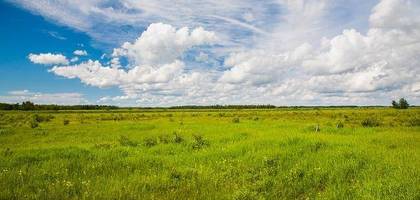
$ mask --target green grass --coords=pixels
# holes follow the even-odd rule
[[[382,199],[420,199],[420,109],[398,110],[381,108],[355,109],[290,109],[268,110],[152,110],[86,111],[28,112],[0,112],[0,199]]]

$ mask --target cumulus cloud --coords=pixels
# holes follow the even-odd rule
[[[105,9],[94,2],[86,3],[83,12],[90,16],[109,11],[111,20],[130,23],[139,19],[155,19],[172,24],[159,23],[151,24],[134,42],[126,42],[114,50],[108,63],[91,60],[74,65],[54,66],[50,71],[57,75],[69,78],[77,78],[86,84],[98,87],[119,87],[123,92],[122,96],[101,98],[100,103],[127,102],[132,104],[155,105],[233,103],[262,103],[303,105],[332,104],[388,104],[390,99],[404,96],[415,102],[420,102],[419,76],[420,72],[418,54],[420,50],[420,18],[417,14],[420,10],[420,2],[412,0],[380,0],[365,17],[366,27],[351,27],[355,22],[339,24],[328,20],[334,13],[330,10],[337,9],[336,4],[344,5],[347,1],[315,0],[285,1],[281,0],[258,3],[247,1],[234,1],[224,2],[207,0],[203,2],[206,6],[190,8],[187,16],[181,13],[179,6],[189,3],[181,1],[175,6],[168,6],[172,1],[134,1],[126,0],[120,7],[132,9],[136,17],[117,9]],[[269,14],[268,7],[276,8],[282,11]],[[86,24],[75,24],[80,27],[89,29],[91,21]],[[200,28],[190,29],[180,24],[184,23]],[[127,66],[121,66],[122,58],[129,61]],[[352,5],[358,1],[348,1]],[[25,3],[31,7],[32,3]],[[220,15],[216,12],[220,8]]]
[[[52,65],[61,64],[68,64],[69,62],[65,56],[61,54],[44,53],[38,54],[34,54],[30,53],[28,57],[30,61],[36,64]]]
[[[79,56],[87,56],[88,54],[86,50],[75,50],[73,53],[74,55]]]
[[[181,61],[177,60],[172,63],[162,65],[158,67],[153,67],[145,65],[143,66],[137,66],[127,71],[122,69],[109,66],[104,66],[98,61],[89,60],[80,64],[69,66],[56,66],[49,70],[57,75],[69,78],[79,78],[83,83],[94,86],[101,87],[119,86],[120,85],[141,84],[145,83],[150,84],[164,83],[168,82],[177,74],[181,71],[184,65]]]
[[[348,99],[358,99],[357,95],[365,94],[363,100],[369,97],[374,98],[379,92],[383,95],[396,93],[416,99],[416,95],[405,88],[411,85],[415,85],[419,80],[418,74],[420,73],[418,54],[420,47],[420,31],[418,23],[419,18],[412,14],[419,11],[419,3],[407,0],[383,0],[373,9],[370,19],[370,27],[365,34],[353,29],[346,29],[340,34],[329,39],[321,39],[319,47],[306,44],[291,50],[273,50],[268,47],[261,50],[244,51],[232,54],[224,63],[230,68],[224,72],[220,80],[228,83],[253,85],[257,88],[270,88],[274,95],[283,96],[300,95],[300,98],[309,97],[315,99]],[[337,98],[325,98],[332,95]]]
[[[161,23],[154,23],[149,26],[134,43],[125,42],[121,48],[114,49],[113,56],[126,56],[136,64],[163,64],[173,62],[173,60],[179,57],[188,49],[194,46],[214,43],[217,39],[215,33],[204,30],[202,27],[197,28],[191,31],[186,27],[177,30],[170,25]]]
[[[20,90],[16,91],[11,91],[6,94],[8,95],[0,96],[0,101],[8,103],[20,103],[26,101],[30,101],[39,104],[50,104],[69,105],[73,105],[88,104],[89,102],[84,98],[83,94],[77,93],[50,93],[34,92],[27,90]]]
[[[120,88],[126,95],[120,98],[103,98],[106,99],[129,99],[138,98],[140,94],[150,93],[154,95],[166,95],[170,96],[189,95],[190,91],[185,90],[188,86],[191,91],[196,91],[200,80],[207,80],[209,76],[203,79],[202,74],[195,72],[189,72],[185,70],[185,63],[179,59],[185,51],[195,46],[212,44],[217,39],[215,33],[207,31],[202,28],[196,28],[191,31],[187,28],[176,29],[169,25],[159,23],[157,24],[151,24],[147,30],[133,43],[124,43],[121,48],[114,49],[113,57],[108,64],[103,64],[98,61],[89,60],[79,64],[64,66],[55,66],[49,71],[55,74],[68,78],[77,78],[86,84],[99,87],[110,87],[115,86]],[[125,57],[131,60],[128,67],[122,67],[119,61],[119,57]],[[195,84],[197,86],[190,86]]]

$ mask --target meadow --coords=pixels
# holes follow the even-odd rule
[[[382,199],[420,199],[420,108],[401,110],[386,108],[315,108],[285,109],[196,109],[188,110],[142,109],[101,111],[0,111],[0,199]]]

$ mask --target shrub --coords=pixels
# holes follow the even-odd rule
[[[30,128],[37,128],[39,125],[39,123],[35,120],[31,120],[29,123]]]
[[[139,144],[138,143],[129,139],[128,137],[124,136],[120,136],[119,141],[119,142],[122,146],[126,146],[135,147]]]
[[[340,121],[336,124],[336,128],[344,128],[344,124]]]
[[[182,143],[184,140],[184,138],[180,135],[175,132],[173,133],[174,135],[173,142],[176,143]]]
[[[63,120],[63,125],[68,125],[70,122],[70,120],[66,119]]]
[[[54,116],[50,115],[44,116],[36,114],[34,115],[33,116],[33,120],[34,120],[39,123],[43,122],[47,122],[51,121],[52,118],[53,120]]]
[[[112,148],[112,144],[108,143],[98,143],[94,145],[95,148],[102,149],[111,149]]]
[[[159,142],[165,144],[169,143],[170,139],[168,135],[165,134],[163,135],[158,136]]]
[[[149,147],[151,147],[157,145],[157,141],[156,138],[145,138],[143,142],[144,146]]]
[[[237,117],[236,117],[232,119],[232,123],[239,123],[240,121],[241,120]]]
[[[195,149],[200,149],[204,147],[209,146],[209,142],[200,135],[193,135],[194,141],[192,145],[192,148]]]
[[[411,126],[420,126],[420,118],[410,118],[408,121],[408,125]]]
[[[380,125],[379,121],[375,118],[367,118],[363,120],[362,119],[361,125],[364,127],[376,127]]]

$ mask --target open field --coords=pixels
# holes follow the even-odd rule
[[[346,108],[342,109],[193,110],[145,110],[17,112],[0,112],[0,199],[416,199],[420,199],[420,109],[397,110],[385,108]]]

